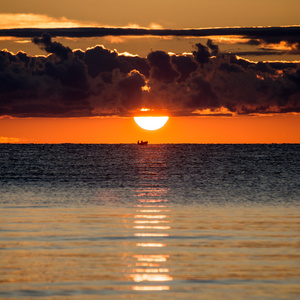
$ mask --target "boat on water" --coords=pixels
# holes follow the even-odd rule
[[[137,144],[140,145],[148,145],[148,141],[138,141]]]

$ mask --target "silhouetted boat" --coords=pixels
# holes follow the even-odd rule
[[[138,141],[137,144],[140,145],[148,145],[148,141],[140,141],[142,142]]]

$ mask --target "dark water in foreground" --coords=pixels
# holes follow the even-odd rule
[[[43,298],[60,299],[125,299],[129,298],[156,299],[298,299],[300,295],[300,164],[300,145],[149,145],[145,147],[134,145],[66,145],[0,145],[0,298],[21,299]]]

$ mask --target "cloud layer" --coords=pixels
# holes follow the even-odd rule
[[[75,27],[87,27],[100,25],[93,22],[84,22],[75,20],[71,20],[65,17],[57,18],[51,17],[47,15],[40,14],[26,13],[0,13],[0,29],[23,28],[57,28],[62,27],[66,28]]]
[[[88,37],[111,36],[142,36],[146,35],[159,36],[192,36],[196,37],[215,36],[244,36],[248,38],[269,40],[274,42],[275,41],[282,40],[287,38],[290,41],[299,41],[300,26],[285,26],[281,27],[243,27],[213,28],[191,29],[178,29],[130,28],[126,27],[120,28],[95,27],[69,28],[50,28],[46,30],[51,36],[56,37],[60,36],[69,37]],[[20,28],[16,29],[4,29],[0,30],[0,36],[31,37],[42,34],[45,30],[44,28]]]
[[[0,37],[34,38],[36,36],[40,36],[46,31],[53,37],[67,37],[72,38],[95,37],[102,37],[117,38],[129,36],[182,37],[228,37],[234,37],[244,41],[238,43],[255,46],[259,50],[243,52],[240,52],[239,55],[253,55],[257,56],[264,55],[300,54],[300,26],[263,27],[240,27],[185,29],[164,29],[156,24],[152,24],[147,28],[142,28],[136,25],[119,28],[113,27],[87,27],[87,24],[81,23],[75,21],[64,19],[57,20],[43,15],[25,14],[14,18],[23,21],[25,15],[25,20],[23,23],[19,21],[15,27],[0,29]],[[29,24],[32,18],[32,24],[37,24],[36,28],[21,28],[20,24]],[[0,14],[5,19],[7,19],[7,14]],[[38,25],[47,24],[43,27]],[[11,15],[9,19],[14,19]]]
[[[173,116],[183,116],[207,113],[224,114],[242,114],[300,112],[300,65],[295,63],[253,63],[239,58],[233,54],[223,54],[210,39],[206,45],[196,44],[191,55],[170,55],[162,51],[151,52],[146,58],[135,56],[126,56],[99,46],[84,51],[80,50],[73,51],[59,43],[52,40],[48,33],[32,39],[34,43],[49,54],[48,56],[31,57],[23,52],[13,54],[7,51],[0,51],[0,115],[7,115],[17,117],[69,117],[92,116],[132,116],[143,107],[166,111]]]

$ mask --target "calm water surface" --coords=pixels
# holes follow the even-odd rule
[[[0,298],[19,299],[43,298],[48,299],[235,299],[300,299],[300,209],[300,145],[149,145],[145,147],[134,145],[67,145],[0,145]]]

